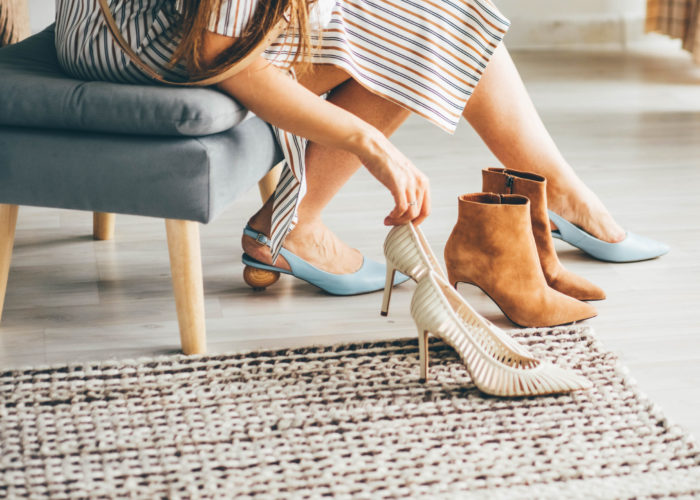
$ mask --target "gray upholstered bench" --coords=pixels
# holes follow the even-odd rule
[[[125,85],[74,80],[62,73],[55,55],[53,27],[18,44],[0,49],[0,318],[2,313],[13,245],[18,206],[27,205],[94,211],[95,238],[110,238],[114,212],[165,218],[175,298],[183,351],[188,354],[205,352],[206,347],[202,281],[198,223],[209,223],[240,194],[259,181],[282,158],[270,127],[256,117],[246,118],[247,112],[230,98],[214,90]]]

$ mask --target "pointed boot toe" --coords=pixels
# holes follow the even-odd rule
[[[548,281],[549,285],[554,289],[566,295],[582,301],[591,301],[604,300],[606,295],[603,289],[580,276],[563,268],[561,268],[559,273],[555,276],[549,276]]]
[[[598,314],[596,308],[590,304],[581,301],[556,291],[552,290],[557,296],[552,298],[549,308],[553,312],[548,316],[551,320],[552,324],[548,325],[537,325],[540,326],[556,326],[574,323],[595,317]],[[544,319],[539,323],[544,323]]]
[[[597,310],[591,305],[547,287],[538,292],[534,292],[516,308],[511,308],[509,312],[503,311],[511,321],[521,327],[552,327],[574,323],[597,316]]]

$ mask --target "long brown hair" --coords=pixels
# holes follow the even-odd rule
[[[220,73],[241,59],[262,40],[269,31],[285,16],[289,22],[287,32],[294,35],[292,48],[296,47],[296,54],[287,61],[291,65],[301,62],[299,67],[302,71],[308,67],[304,62],[311,49],[309,22],[309,0],[260,0],[245,31],[228,50],[223,53],[211,64],[204,64],[201,53],[205,35],[212,18],[219,15],[224,0],[183,0],[182,20],[179,26],[181,41],[173,55],[171,64],[185,60],[192,79],[209,77]]]

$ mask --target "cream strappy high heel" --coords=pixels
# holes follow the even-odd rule
[[[387,270],[386,280],[381,311],[381,316],[387,316],[394,277],[396,270],[408,276],[416,282],[424,275],[431,270],[446,278],[440,266],[438,261],[419,227],[414,226],[411,222],[404,225],[392,227],[384,242],[384,252],[386,260]]]
[[[420,279],[411,302],[411,314],[418,328],[421,379],[427,380],[429,359],[428,336],[433,334],[455,349],[465,365],[477,388],[485,393],[497,396],[529,396],[568,392],[590,388],[592,384],[587,379],[549,363],[524,355],[523,351],[514,349],[512,344],[503,342],[503,335],[495,327],[473,310],[463,297],[452,288],[443,277],[434,272],[428,272]]]

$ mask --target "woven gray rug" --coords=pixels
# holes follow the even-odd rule
[[[595,383],[595,389],[570,395],[509,400],[483,396],[475,388],[451,349],[436,341],[431,344],[431,383],[419,383],[416,339],[205,357],[166,357],[144,360],[106,362],[0,372],[0,498],[46,497],[59,498],[193,498],[200,497],[313,498],[328,496],[348,498],[650,498],[700,495],[700,450],[686,434],[668,423],[660,411],[636,390],[613,354],[602,349],[589,328],[566,328],[516,333],[536,354],[580,370]]]

